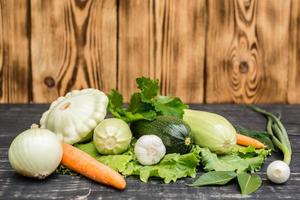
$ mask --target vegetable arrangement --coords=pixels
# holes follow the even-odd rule
[[[257,107],[251,106],[253,110],[264,115],[268,120],[267,131],[259,131],[249,130],[239,126],[234,126],[224,117],[215,113],[192,110],[177,97],[159,95],[159,81],[141,77],[136,79],[139,92],[133,93],[128,106],[124,106],[122,94],[113,89],[107,96],[101,91],[94,89],[75,90],[58,99],[51,104],[49,110],[44,113],[40,121],[41,129],[36,125],[20,134],[14,139],[9,149],[9,160],[13,168],[22,175],[42,179],[46,177],[56,170],[58,173],[74,175],[78,173],[94,181],[122,190],[127,186],[124,176],[138,176],[142,182],[147,182],[150,177],[159,177],[166,183],[185,177],[196,177],[198,166],[201,166],[205,172],[200,177],[188,186],[196,187],[208,185],[223,185],[236,179],[242,194],[249,194],[256,191],[261,185],[261,177],[254,173],[259,171],[268,155],[277,148],[283,152],[285,161],[275,161],[268,166],[267,177],[275,183],[282,183],[288,180],[290,172],[289,167],[292,151],[286,130],[278,117]],[[115,117],[105,119],[107,110]]]
[[[92,141],[88,143],[82,144],[77,144],[74,146],[85,152],[96,159],[102,163],[107,165],[113,169],[119,172],[125,176],[129,176],[134,175],[139,177],[142,182],[147,182],[150,177],[157,177],[162,179],[166,183],[174,182],[178,179],[189,176],[190,177],[195,177],[200,160],[200,147],[196,146],[187,154],[181,154],[177,153],[167,154],[161,159],[159,163],[152,165],[145,165],[141,164],[137,157],[135,153],[136,140],[133,139],[130,147],[127,151],[122,154],[116,155],[105,155],[99,154]],[[68,174],[73,173],[70,171],[66,171],[63,167],[60,171]]]

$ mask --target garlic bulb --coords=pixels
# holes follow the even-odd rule
[[[71,144],[84,141],[91,138],[93,133],[94,128],[105,118],[107,110],[108,100],[107,96],[102,92],[96,89],[90,89],[77,90],[67,93],[64,97],[60,97],[55,101],[51,105],[48,111],[44,113],[40,121],[41,127],[46,128],[52,131],[62,138],[63,138],[64,142]]]
[[[166,149],[165,146],[162,141],[158,136],[154,135],[144,135],[138,139],[135,145],[134,151],[136,155],[138,161],[143,165],[151,165],[156,164],[164,157],[166,153]]]

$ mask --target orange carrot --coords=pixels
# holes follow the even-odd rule
[[[264,144],[257,140],[253,138],[240,134],[237,133],[236,135],[237,137],[237,144],[244,146],[250,146],[250,145],[256,148],[264,148],[265,146]]]
[[[97,182],[112,186],[118,189],[125,189],[126,185],[126,182],[123,176],[120,175],[120,174],[109,167],[101,163],[86,153],[76,148],[69,144],[63,143],[63,155],[62,159],[61,164],[70,169],[76,172]]]

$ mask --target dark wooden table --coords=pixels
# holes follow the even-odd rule
[[[269,182],[266,178],[265,172],[267,164],[276,159],[281,159],[280,154],[274,153],[267,160],[260,174],[263,180],[262,187],[255,194],[248,196],[241,196],[237,184],[233,183],[223,187],[214,186],[197,188],[187,187],[184,183],[191,183],[193,179],[189,178],[180,180],[175,183],[165,184],[158,180],[152,180],[147,183],[142,183],[135,177],[131,177],[127,178],[127,187],[125,191],[117,191],[109,187],[97,184],[82,177],[53,174],[47,179],[42,181],[26,178],[19,175],[10,167],[8,160],[7,153],[9,145],[13,139],[17,134],[30,127],[33,122],[38,123],[42,113],[48,108],[48,105],[0,105],[0,200],[17,199],[76,199],[80,200],[85,199],[156,199],[235,199],[243,198],[252,199],[300,199],[300,120],[300,105],[266,105],[262,107],[273,112],[280,112],[282,115],[282,119],[288,131],[292,145],[293,151],[290,180],[285,185],[275,185]],[[253,112],[241,105],[193,105],[192,108],[211,111],[221,114],[226,117],[233,123],[242,125],[248,128],[264,130],[265,126],[265,118]]]

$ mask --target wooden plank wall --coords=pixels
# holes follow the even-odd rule
[[[142,75],[161,79],[161,93],[179,96],[186,102],[193,103],[300,103],[300,0],[175,0],[54,0],[50,1],[32,0],[0,0],[0,103],[25,103],[29,102],[44,103],[49,102],[71,90],[92,87],[108,92],[114,87],[123,92],[127,101],[135,87],[135,78]]]

